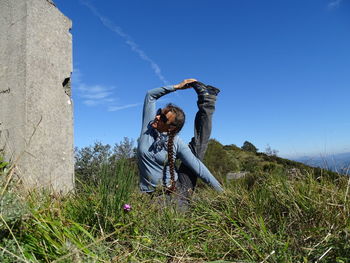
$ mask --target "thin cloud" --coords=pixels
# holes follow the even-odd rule
[[[83,82],[82,79],[82,75],[79,69],[74,69],[73,76],[73,83],[78,93],[78,96],[83,99],[83,103],[87,106],[95,106],[106,103],[106,102],[111,103],[113,103],[116,99],[112,98],[113,94],[113,90],[115,90],[115,87],[107,87],[102,85],[96,84],[98,85],[89,85]]]
[[[328,8],[331,9],[338,8],[343,1],[344,0],[334,0],[332,1],[328,4]]]
[[[133,52],[137,53],[140,58],[145,61],[149,63],[151,68],[155,74],[165,85],[169,85],[169,83],[162,74],[160,68],[157,63],[156,63],[137,45],[128,34],[125,33],[120,27],[116,25],[109,19],[101,15],[94,6],[90,3],[83,0],[79,1],[84,5],[88,7],[95,16],[101,21],[104,26],[119,36],[124,39],[125,43],[130,47]]]
[[[83,103],[87,106],[96,106],[101,103],[97,102],[99,101],[93,100],[84,100]]]
[[[137,104],[131,104],[120,106],[110,106],[108,109],[108,111],[112,111],[110,112],[122,110],[124,109],[136,107],[140,105],[140,103],[135,103]]]
[[[82,93],[81,96],[82,97],[86,99],[102,100],[107,98],[112,95],[112,94],[111,90],[114,88],[109,88],[99,85],[92,86],[88,86],[84,84],[82,84],[78,86],[79,91]]]
[[[95,106],[102,105],[106,106],[108,111],[115,111],[128,108],[133,107],[140,105],[139,103],[136,104],[116,105],[119,100],[115,95],[116,88],[112,86],[110,87],[98,84],[96,85],[88,85],[82,81],[82,75],[79,69],[74,69],[73,76],[73,83],[74,87],[77,91],[78,96],[82,99],[83,104],[89,107],[93,107]]]

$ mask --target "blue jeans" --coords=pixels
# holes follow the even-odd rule
[[[203,161],[210,137],[212,128],[212,117],[215,110],[216,96],[214,95],[199,95],[197,102],[198,110],[196,114],[194,125],[194,137],[190,140],[189,146],[194,155],[200,160]],[[197,175],[192,172],[193,171],[181,162],[178,172],[177,191],[179,195],[188,200],[193,190],[195,189],[197,181]]]

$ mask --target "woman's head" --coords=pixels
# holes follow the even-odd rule
[[[178,133],[182,128],[185,122],[185,115],[182,109],[170,103],[166,105],[166,107],[162,109],[158,109],[154,120],[152,124],[152,127],[156,129],[160,132],[165,132]]]

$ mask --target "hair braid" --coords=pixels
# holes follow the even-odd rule
[[[166,105],[164,112],[166,113],[170,111],[171,112],[175,114],[175,118],[171,124],[176,129],[169,130],[168,133],[168,141],[167,146],[168,158],[170,177],[170,182],[171,184],[169,188],[168,186],[168,191],[173,192],[176,190],[175,171],[174,149],[174,138],[177,133],[179,133],[183,126],[185,122],[185,114],[182,109],[173,104],[170,103]],[[166,173],[166,169],[164,169],[165,174]],[[166,176],[163,177],[166,178]]]
[[[167,143],[168,159],[169,164],[170,180],[171,184],[169,188],[170,191],[175,191],[176,186],[175,177],[175,163],[173,154],[174,152],[173,146],[174,142],[175,132],[169,132],[168,135],[168,145]]]

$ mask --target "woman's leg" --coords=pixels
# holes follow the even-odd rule
[[[196,82],[198,83],[194,88],[198,95],[198,99],[197,103],[198,109],[195,119],[194,126],[194,136],[189,144],[189,146],[193,153],[199,160],[203,161],[205,153],[207,149],[211,133],[212,127],[212,117],[215,110],[216,97],[219,91],[219,90],[211,86],[206,86],[200,82]],[[181,164],[179,170],[179,182],[184,183],[186,188],[194,190],[197,180],[197,176],[187,167],[183,164]],[[188,176],[189,180],[186,178]]]

